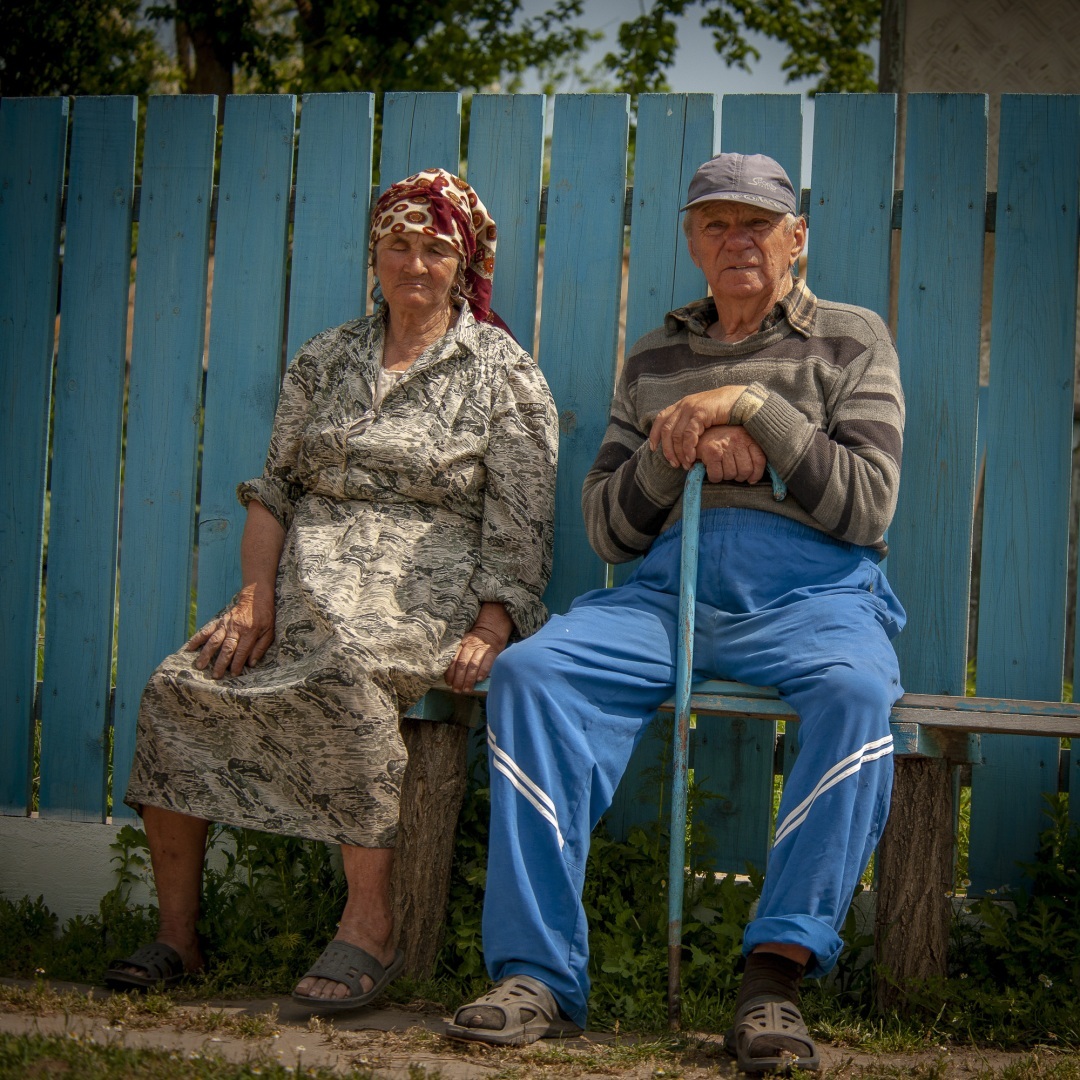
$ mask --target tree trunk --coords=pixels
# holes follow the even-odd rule
[[[437,722],[407,718],[402,721],[402,730],[409,756],[402,789],[399,832],[392,881],[393,908],[399,948],[405,951],[405,973],[420,978],[431,976],[443,935],[457,822],[466,789],[467,771],[466,753],[469,729],[462,721]],[[466,699],[455,709],[457,721],[466,720],[476,703]]]
[[[225,98],[234,91],[233,65],[219,55],[213,35],[204,29],[191,29],[182,19],[177,19],[175,24],[178,62],[181,72],[182,92],[188,94],[216,94],[219,100],[219,125],[223,119]]]
[[[880,22],[878,91],[884,93],[901,93],[904,86],[904,60],[906,0],[882,0]]]
[[[945,760],[921,758],[897,758],[891,814],[878,850],[875,946],[878,975],[875,999],[879,1011],[905,1007],[908,981],[946,975],[950,912],[947,894],[951,889],[953,872],[953,802],[950,767]]]

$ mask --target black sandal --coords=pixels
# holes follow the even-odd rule
[[[183,960],[179,953],[169,945],[159,942],[152,942],[140,947],[129,957],[112,961],[106,971],[104,982],[111,989],[125,991],[134,989],[144,993],[155,988],[167,989],[183,982],[197,973],[186,971]],[[141,969],[141,973],[124,969],[133,967]]]

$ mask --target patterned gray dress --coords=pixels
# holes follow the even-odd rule
[[[394,845],[405,756],[398,717],[442,676],[483,601],[503,602],[522,637],[536,631],[547,615],[540,598],[550,575],[558,431],[555,407],[534,360],[498,328],[476,322],[466,306],[451,332],[419,357],[379,404],[373,398],[381,362],[384,322],[380,314],[327,330],[302,346],[285,377],[263,475],[238,487],[240,502],[260,501],[287,531],[277,576],[275,642],[257,666],[216,681],[194,667],[195,653],[180,650],[163,661],[146,686],[139,714],[135,759],[125,800],[130,806],[153,805],[231,825],[368,847]]]

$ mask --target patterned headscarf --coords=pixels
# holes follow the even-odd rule
[[[417,173],[389,187],[378,200],[373,210],[368,254],[373,258],[376,243],[385,236],[395,233],[416,232],[439,238],[452,246],[462,261],[469,303],[476,319],[506,328],[504,323],[490,308],[497,231],[495,223],[470,185],[461,178],[442,169],[429,169]]]

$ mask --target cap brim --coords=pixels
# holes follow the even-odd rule
[[[796,213],[791,208],[777,200],[770,199],[766,196],[733,192],[710,194],[702,196],[687,203],[680,207],[680,212],[707,202],[733,202],[760,207],[778,213]]]

